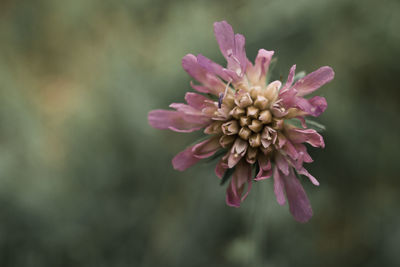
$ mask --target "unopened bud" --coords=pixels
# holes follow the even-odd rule
[[[249,125],[251,122],[251,118],[243,116],[241,116],[239,122],[241,124],[239,125],[243,127]]]
[[[259,133],[251,135],[249,139],[249,143],[251,147],[259,147],[261,144],[261,137]]]
[[[228,147],[230,144],[234,142],[235,138],[235,136],[231,135],[225,135],[221,136],[221,137],[219,141],[220,145],[224,148]]]
[[[236,120],[232,120],[223,124],[222,125],[222,130],[225,135],[233,135],[239,132],[239,128],[238,124]]]
[[[269,110],[265,110],[261,112],[258,118],[261,121],[266,124],[271,122],[272,120],[272,116],[270,111]]]
[[[240,91],[235,97],[235,101],[236,105],[237,105],[241,108],[245,108],[251,105],[253,102],[249,93],[248,92],[244,93],[240,93]]]
[[[257,132],[261,131],[261,130],[263,126],[263,124],[258,120],[252,120],[251,124],[248,126],[250,130],[251,129],[253,132]]]
[[[238,119],[246,113],[245,110],[237,106],[235,106],[230,113],[231,113],[231,114],[234,118]]]
[[[247,116],[253,118],[257,118],[259,111],[259,109],[253,106],[249,106],[248,108],[247,106]]]
[[[265,97],[261,95],[258,95],[254,103],[255,106],[260,109],[263,110],[267,108],[269,103],[269,100]]]
[[[243,139],[246,140],[248,140],[252,132],[251,131],[251,130],[246,127],[242,127],[239,132],[239,136]]]
[[[249,147],[247,151],[246,157],[246,161],[250,164],[254,164],[256,161],[258,149],[253,147]]]

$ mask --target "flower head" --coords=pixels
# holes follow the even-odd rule
[[[226,151],[217,164],[215,170],[216,175],[224,180],[232,173],[232,177],[226,191],[226,203],[230,206],[239,207],[250,191],[253,182],[273,177],[275,195],[279,204],[284,205],[287,199],[290,211],[298,222],[307,222],[312,217],[312,209],[306,194],[296,174],[307,176],[314,185],[319,185],[318,181],[303,167],[303,163],[313,162],[304,143],[317,147],[324,147],[323,137],[316,131],[307,127],[305,116],[318,116],[328,107],[325,98],[317,96],[309,98],[303,98],[334,78],[334,71],[329,67],[322,67],[294,83],[295,64],[290,70],[286,83],[282,85],[280,81],[267,82],[268,71],[274,51],[260,49],[253,65],[248,59],[245,52],[245,38],[240,34],[234,34],[232,27],[226,21],[214,23],[214,32],[221,51],[227,62],[227,66],[223,67],[202,55],[187,54],[182,61],[183,69],[200,83],[190,85],[201,94],[189,92],[184,96],[187,104],[174,103],[169,106],[176,110],[152,110],[148,117],[150,125],[159,129],[168,129],[179,132],[191,132],[202,129],[209,138],[184,150],[174,157],[172,163],[175,169],[182,171],[195,164],[202,159],[213,156],[217,151]],[[292,122],[295,118],[301,122],[301,127],[295,127]]]

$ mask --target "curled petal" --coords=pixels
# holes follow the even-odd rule
[[[293,88],[297,90],[297,95],[299,96],[303,96],[311,93],[330,81],[334,78],[334,72],[331,67],[325,66],[309,74],[303,78],[299,80],[294,84]]]
[[[188,148],[181,152],[176,155],[172,160],[172,164],[175,170],[183,171],[195,164],[201,159],[195,157],[193,154],[192,147],[188,147]]]
[[[300,174],[307,176],[312,183],[317,186],[319,186],[319,183],[317,179],[308,172],[305,168],[300,168],[302,169],[297,169],[297,172]]]
[[[256,85],[265,86],[266,80],[266,76],[268,72],[270,63],[273,55],[275,51],[268,51],[264,49],[260,49],[256,58],[254,66],[250,65],[248,67],[246,73],[252,83]]]
[[[277,166],[280,171],[286,175],[290,174],[289,173],[289,166],[288,162],[284,156],[283,156],[279,153],[277,153],[275,157],[276,166]]]
[[[284,92],[291,87],[294,79],[296,67],[296,65],[293,65],[290,70],[289,73],[287,81],[283,87],[282,87],[280,92],[282,93]]]
[[[209,72],[199,64],[195,56],[191,54],[188,54],[182,58],[182,65],[185,71],[194,78],[205,86],[191,86],[195,89],[201,92],[206,93],[210,93],[216,95],[224,91],[225,87],[224,83],[213,74]]]
[[[154,110],[149,112],[148,117],[149,124],[153,127],[159,129],[168,129],[179,132],[192,132],[200,129],[204,127],[209,124],[209,118],[204,116],[192,115],[188,115],[178,111],[160,110]]]
[[[227,164],[224,159],[221,159],[217,164],[215,170],[215,174],[216,172],[217,177],[221,178],[223,177],[225,173],[228,168]]]
[[[244,161],[240,161],[237,165],[233,174],[230,184],[227,189],[226,196],[226,201],[227,205],[235,207],[239,207],[241,202],[243,202],[246,197],[251,189],[252,184],[251,179],[251,165]],[[247,191],[245,194],[244,191],[245,187],[247,182]]]
[[[202,95],[196,93],[188,92],[187,92],[185,96],[185,99],[189,106],[190,106],[195,109],[200,110],[201,110],[206,107],[206,101],[210,101],[210,99]]]
[[[312,209],[307,196],[300,182],[295,175],[292,169],[291,169],[289,174],[283,180],[287,198],[289,203],[289,208],[291,213],[297,222],[302,222],[302,223],[306,222],[311,218],[313,214]]]
[[[313,129],[309,129],[291,128],[292,129],[288,129],[286,134],[287,138],[291,140],[294,143],[302,143],[306,142],[315,147],[320,147],[324,148],[325,146],[323,138],[317,131]]]
[[[213,155],[217,150],[221,148],[220,144],[219,143],[219,135],[215,137],[211,138],[197,144],[192,147],[193,156],[200,159],[207,158]]]

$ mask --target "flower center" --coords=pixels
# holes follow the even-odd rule
[[[276,143],[278,135],[283,126],[284,120],[273,116],[271,109],[276,107],[276,101],[278,97],[279,82],[273,82],[265,88],[240,89],[235,92],[229,90],[220,102],[222,102],[222,108],[217,110],[226,116],[223,121],[219,118],[214,121],[210,126],[207,133],[221,134],[220,143],[223,148],[230,148],[234,158],[240,158],[245,156],[248,163],[255,163],[258,153],[268,154],[274,150],[272,145]]]

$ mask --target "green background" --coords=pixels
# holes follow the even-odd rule
[[[0,2],[0,266],[186,266],[400,266],[399,114],[400,1],[299,0],[285,1],[185,1],[181,0],[137,1],[53,0],[21,1],[4,0]],[[200,53],[220,63],[224,61],[213,35],[213,21],[228,20],[236,31],[245,35],[248,58],[253,60],[259,48],[275,50],[278,61],[272,75],[285,81],[291,64],[297,64],[297,70],[310,72],[327,64],[335,70],[335,79],[316,93],[328,99],[328,110],[317,120],[328,128],[324,133],[326,149],[309,149],[315,162],[305,167],[320,180],[320,188],[302,179],[314,210],[314,217],[305,225],[293,220],[286,206],[281,207],[276,203],[271,180],[257,183],[240,210],[225,206],[225,187],[220,186],[212,164],[200,164],[184,172],[173,171],[170,160],[200,135],[153,130],[147,123],[147,114],[151,109],[166,108],[170,102],[182,102],[185,91],[190,91],[190,78],[180,67],[181,58],[188,53]]]

